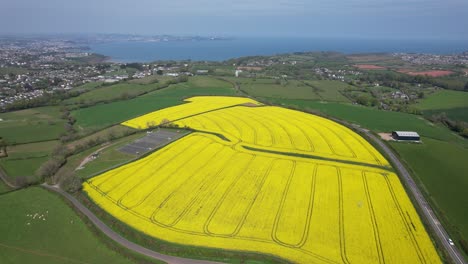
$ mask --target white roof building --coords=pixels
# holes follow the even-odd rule
[[[420,137],[420,136],[417,132],[409,131],[394,131],[394,133],[395,133],[400,137]]]

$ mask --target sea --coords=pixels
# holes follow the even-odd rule
[[[453,54],[468,51],[468,40],[391,40],[353,39],[289,38],[231,38],[233,39],[213,40],[181,41],[153,42],[135,42],[131,41],[121,42],[111,42],[92,44],[90,46],[92,52],[108,56],[115,62],[149,62],[159,60],[173,60],[212,61],[222,61],[239,57],[261,55],[271,55],[296,52],[321,51],[335,51],[347,54],[368,53],[393,53],[397,52],[410,53]]]

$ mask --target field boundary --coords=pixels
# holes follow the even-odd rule
[[[370,167],[374,168],[381,169],[392,172],[394,172],[394,170],[393,169],[386,166],[383,166],[374,164],[370,164],[362,162],[346,160],[329,158],[321,156],[308,154],[295,153],[291,152],[286,152],[270,150],[258,148],[250,147],[251,146],[242,145],[242,148],[253,151],[255,151],[274,154],[286,156],[298,157],[311,159],[316,160],[320,160],[329,161],[347,164],[354,165]]]

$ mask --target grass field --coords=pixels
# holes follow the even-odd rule
[[[429,192],[432,200],[440,209],[445,219],[452,224],[451,228],[459,232],[463,238],[468,238],[468,225],[466,220],[468,213],[468,198],[465,191],[468,190],[468,178],[466,177],[468,169],[468,148],[460,145],[427,138],[423,138],[423,144],[412,144],[392,143],[391,145],[408,164],[410,168],[414,171],[415,175],[424,185]]]
[[[35,152],[33,153],[22,153],[18,155],[14,154],[10,155],[9,157],[0,159],[0,165],[9,177],[30,176],[35,175],[36,170],[45,162],[49,159],[49,152]]]
[[[465,107],[468,107],[468,92],[463,92],[446,90],[442,90],[430,95],[417,104],[417,107],[422,110],[445,109]]]
[[[300,109],[318,112],[345,120],[352,123],[358,124],[377,132],[389,132],[397,130],[407,130],[416,131],[420,134],[426,137],[447,141],[455,142],[459,142],[460,138],[452,133],[444,127],[431,124],[422,117],[404,113],[378,110],[376,109],[357,105],[327,102],[317,102],[305,100],[269,100],[276,104],[292,107]]]
[[[365,140],[350,130],[327,119],[278,107],[262,106],[253,107],[235,106],[193,116],[182,105],[153,113],[150,117],[157,119],[167,115],[167,111],[188,116],[175,124],[187,124],[212,133],[222,133],[226,140],[211,134],[197,132],[183,138],[142,159],[104,173],[87,181],[83,188],[95,202],[111,214],[139,231],[174,243],[272,254],[293,262],[308,263],[373,263],[381,261],[396,263],[438,263],[440,260],[420,220],[398,178],[389,167],[387,161]],[[314,157],[307,158],[290,155],[299,152],[313,153]],[[142,116],[141,125],[147,124],[148,116]],[[313,133],[312,142],[306,132]],[[139,123],[138,118],[128,123]],[[255,151],[245,147],[256,146]],[[197,103],[192,108],[197,111]]]
[[[77,90],[82,91],[89,91],[94,89],[102,85],[104,83],[102,82],[88,82],[90,83],[86,83],[77,87],[75,87],[72,89],[73,91]]]
[[[343,96],[341,92],[348,88],[354,88],[346,83],[337,81],[323,80],[318,80],[316,81],[307,81],[305,82],[317,89],[316,92],[319,96],[321,100],[325,101],[336,102],[349,102],[349,99]],[[299,99],[305,99],[304,97]]]
[[[233,79],[237,82],[241,82],[241,89],[247,93],[253,96],[267,97],[280,98],[288,98],[295,99],[299,98],[310,99],[315,99],[317,100],[321,98],[315,93],[314,88],[313,88],[302,83],[298,81],[292,80],[288,81],[284,81],[280,84],[276,84],[277,80],[271,79],[255,79],[248,78],[242,79],[236,78],[238,79]]]
[[[347,98],[340,93],[351,86],[345,83],[337,81],[321,80],[303,82],[294,80],[284,81],[272,79],[262,79],[242,78],[225,78],[230,81],[239,83],[241,90],[252,96],[269,98],[286,99],[320,100],[342,102],[350,102]]]
[[[0,263],[6,263],[90,263],[132,263],[130,261],[108,248],[91,232],[77,215],[55,195],[48,192],[38,187],[34,187],[1,195],[0,196],[0,207],[3,211],[0,215]]]
[[[76,97],[74,97],[64,101],[65,104],[83,103],[87,103],[111,100],[121,98],[129,97],[138,95],[142,93],[152,91],[163,85],[158,83],[154,84],[145,84],[125,83],[113,84],[115,85],[104,86],[91,90]]]
[[[112,145],[101,151],[97,159],[87,163],[83,169],[77,171],[77,175],[83,178],[88,178],[92,175],[112,167],[129,161],[136,158],[136,156],[119,151],[118,149],[124,145],[137,139],[146,136],[143,134],[136,134],[123,138],[111,143]]]
[[[171,106],[182,104],[184,99],[192,96],[201,95],[236,95],[235,91],[230,83],[207,77],[191,77],[187,83],[176,84],[164,89],[141,96],[134,99],[130,100],[98,105],[92,107],[80,109],[72,112],[72,114],[77,120],[76,127],[84,129],[99,129],[113,124],[117,124],[129,119],[145,114],[149,112],[164,108]]]
[[[447,117],[453,120],[460,121],[468,122],[468,107],[463,107],[465,108],[456,108],[444,109],[428,110],[424,110],[423,113],[424,115],[429,117],[435,114],[438,114],[445,113]]]
[[[41,142],[17,145],[7,147],[8,157],[0,158],[0,165],[7,174],[7,175],[11,177],[26,176],[30,176],[34,175],[36,171],[42,164],[48,160],[50,154],[54,148],[58,145],[58,141],[44,141],[46,142]]]
[[[109,138],[109,136],[112,136],[119,137],[126,134],[130,133],[136,130],[120,125],[115,125],[98,131],[94,133],[90,134],[88,132],[90,131],[83,130],[80,126],[78,131],[80,135],[81,134],[86,135],[79,139],[69,143],[67,146],[71,147],[89,142],[91,140],[98,140],[104,138]]]
[[[0,194],[2,194],[11,190],[9,186],[7,186],[4,182],[0,180]]]
[[[430,116],[434,114],[438,114],[443,112],[447,114],[448,117],[455,120],[459,120],[463,121],[468,122],[468,92],[453,91],[447,90],[443,90],[432,94],[418,103],[416,107],[422,110],[425,115]]]
[[[157,82],[163,83],[169,80],[174,79],[173,77],[167,76],[166,76],[153,75],[138,79],[129,80],[128,83],[137,84],[149,84]]]
[[[60,119],[61,115],[59,107],[53,106],[41,107],[5,113],[0,113],[0,117],[3,121],[0,121],[0,136],[4,138],[9,144],[16,144],[25,143],[58,139],[64,131],[64,120]]]
[[[104,146],[102,145],[95,146],[79,153],[71,156],[67,158],[67,163],[56,173],[59,178],[73,170],[80,178],[88,178],[94,174],[122,163],[126,162],[135,158],[135,156],[122,153],[117,149],[134,140],[145,136],[145,133],[138,133],[136,134],[117,139]],[[83,169],[75,170],[85,158],[94,153],[105,146],[105,148],[100,151],[98,158],[86,164]]]

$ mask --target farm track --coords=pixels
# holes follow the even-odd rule
[[[115,242],[124,247],[137,253],[141,254],[150,258],[158,260],[163,261],[170,264],[213,264],[220,263],[222,262],[217,262],[201,260],[197,260],[167,255],[162,254],[149,249],[134,243],[126,239],[114,231],[98,218],[98,217],[71,195],[56,186],[51,186],[46,184],[42,184],[43,187],[51,191],[58,193],[72,203],[75,208],[86,216],[94,225],[98,229]]]
[[[462,264],[468,264],[456,246],[451,246],[448,241],[450,237],[431,207],[423,195],[418,186],[413,179],[408,171],[390,148],[386,145],[378,138],[366,129],[358,128],[362,132],[366,134],[368,138],[380,146],[382,150],[386,153],[402,177],[399,177],[403,180],[415,199],[423,213],[422,215],[430,226],[440,243],[448,254],[453,263]]]

